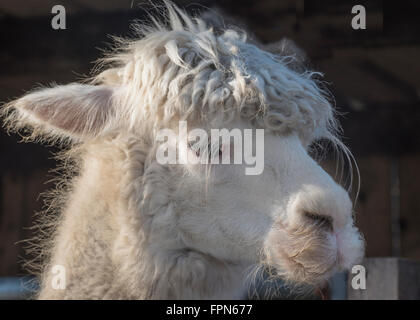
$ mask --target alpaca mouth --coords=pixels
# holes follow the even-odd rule
[[[293,282],[299,283],[303,283],[311,285],[318,285],[328,279],[340,269],[339,264],[339,259],[338,254],[333,258],[322,260],[315,259],[311,259],[307,257],[297,255],[288,257],[290,269],[286,270],[284,274],[286,278]]]
[[[267,248],[267,261],[277,269],[279,275],[287,281],[295,283],[304,283],[312,285],[317,285],[326,280],[342,268],[340,266],[342,259],[341,254],[336,243],[329,238],[325,232],[316,232],[312,230],[303,236],[299,232],[299,236],[292,230],[287,230],[283,229],[273,233],[270,244]]]

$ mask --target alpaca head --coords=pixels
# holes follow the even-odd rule
[[[229,262],[255,264],[263,261],[275,267],[285,279],[314,284],[326,279],[338,270],[349,267],[363,256],[363,241],[353,223],[352,204],[348,195],[308,154],[308,148],[315,141],[325,139],[337,146],[342,146],[336,135],[337,126],[331,106],[314,79],[316,73],[308,71],[301,73],[290,67],[293,57],[271,54],[247,42],[244,34],[233,30],[216,33],[199,19],[192,19],[172,5],[168,5],[168,26],[154,20],[153,25],[135,27],[140,37],[135,40],[118,40],[118,50],[104,60],[103,70],[88,84],[72,84],[37,90],[11,103],[5,108],[8,124],[12,128],[31,127],[33,136],[56,140],[67,139],[74,143],[98,143],[111,137],[138,139],[146,155],[142,170],[142,190],[129,196],[138,198],[139,215],[147,216],[151,251],[189,249]],[[235,130],[243,140],[229,139],[215,142],[210,140],[211,129]],[[250,163],[233,161],[237,155],[242,159],[263,151],[263,163],[255,164],[255,174],[247,174]],[[177,163],[164,164],[159,160],[162,144],[176,152]],[[187,135],[194,129],[207,134],[206,138],[193,141]],[[177,134],[166,140],[158,139],[166,129]],[[187,131],[181,133],[180,120],[188,125]],[[203,161],[218,157],[221,164]],[[226,152],[233,157],[224,164]],[[237,146],[244,140],[243,149]]]

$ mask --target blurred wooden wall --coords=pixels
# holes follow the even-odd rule
[[[40,169],[26,175],[21,173],[14,173],[10,172],[2,174],[0,190],[1,191],[0,224],[0,276],[13,276],[26,274],[21,268],[21,262],[25,255],[22,240],[31,238],[33,235],[30,228],[33,224],[33,213],[40,211],[42,206],[42,202],[39,198],[40,193],[46,190],[46,180],[47,174],[46,170]]]

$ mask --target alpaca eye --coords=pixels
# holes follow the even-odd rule
[[[219,158],[222,157],[223,149],[223,145],[220,144],[216,145],[212,145],[211,143],[208,143],[208,153],[209,159],[213,157],[218,156]]]
[[[324,139],[318,139],[310,141],[310,142],[306,148],[309,156],[313,158],[315,161],[320,162],[323,158],[325,153],[324,150],[328,150],[329,144],[329,142]]]
[[[188,142],[187,145],[188,149],[189,149],[194,152],[197,157],[200,157],[200,149],[198,145],[197,144],[197,143],[192,142]]]

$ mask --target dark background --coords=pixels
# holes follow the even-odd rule
[[[245,24],[255,37],[265,44],[272,43],[287,37],[295,41],[308,55],[314,68],[325,73],[325,79],[336,99],[336,105],[344,115],[340,119],[344,128],[345,142],[353,152],[359,165],[361,174],[361,190],[356,208],[357,222],[367,241],[367,256],[400,256],[420,260],[420,132],[420,37],[419,33],[420,1],[290,1],[286,0],[242,1],[204,1],[174,1],[191,12],[203,11],[207,8],[219,8],[240,24]],[[19,0],[0,0],[0,101],[7,102],[39,84],[74,82],[89,74],[93,61],[101,56],[100,48],[106,48],[110,41],[109,34],[124,36],[130,34],[130,20],[145,18],[147,4],[134,0],[93,1]],[[0,130],[0,277],[25,275],[21,262],[25,255],[21,241],[31,236],[33,213],[42,209],[42,198],[39,194],[51,187],[49,170],[55,166],[52,154],[56,149],[33,144],[21,144],[17,135],[8,136],[4,130]],[[351,29],[351,7],[356,4],[364,4],[367,12],[367,30],[356,30]],[[53,30],[51,26],[51,8],[57,4],[64,5],[67,15],[67,30]]]

